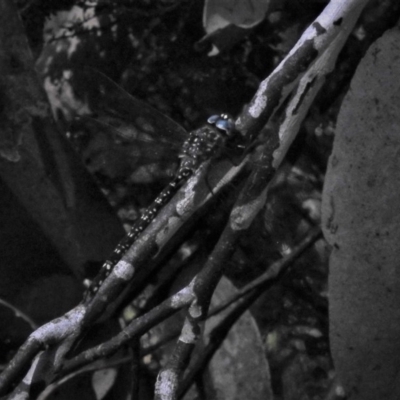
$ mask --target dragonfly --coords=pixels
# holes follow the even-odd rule
[[[242,147],[240,134],[237,130],[233,118],[227,114],[214,115],[208,118],[204,125],[188,134],[179,124],[147,104],[133,97],[113,81],[98,71],[89,68],[79,72],[78,77],[82,80],[82,84],[90,88],[91,92],[88,99],[89,108],[84,116],[78,117],[77,121],[101,127],[105,125],[113,133],[126,140],[135,140],[150,143],[153,149],[153,153],[157,155],[154,136],[157,135],[157,143],[165,146],[171,142],[171,138],[176,142],[182,142],[178,155],[179,166],[176,172],[168,184],[133,224],[129,232],[117,245],[114,250],[103,264],[99,272],[92,282],[84,295],[84,301],[91,300],[122,257],[140,235],[157,216],[160,211],[172,198],[178,190],[195,172],[204,161],[221,156],[228,146]]]

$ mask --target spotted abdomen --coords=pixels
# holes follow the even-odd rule
[[[182,185],[195,172],[202,162],[220,155],[227,141],[234,136],[235,130],[233,120],[225,114],[218,116],[213,116],[209,118],[206,125],[190,133],[187,139],[184,143],[179,158],[181,159],[179,168],[174,177],[153,202],[142,214],[132,227],[128,234],[122,239],[113,252],[104,264],[98,274],[93,281],[84,296],[85,301],[93,297],[105,280],[110,274],[114,267],[139,236],[156,217],[161,209],[168,203]]]

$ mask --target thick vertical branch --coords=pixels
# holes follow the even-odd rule
[[[248,228],[263,206],[266,199],[266,183],[272,179],[274,172],[272,165],[272,152],[270,146],[265,146],[263,156],[257,168],[249,178],[240,195],[232,211],[229,221],[216,246],[203,269],[194,279],[193,291],[195,296],[188,310],[184,325],[174,351],[173,355],[167,364],[159,373],[156,385],[155,396],[156,400],[174,400],[178,398],[179,388],[183,373],[189,362],[189,358],[201,332],[201,322],[206,318],[212,295],[227,266],[232,255],[235,250],[235,246],[242,233]]]
[[[261,84],[256,94],[251,101],[245,113],[241,115],[237,122],[237,126],[246,136],[255,137],[279,107],[292,92],[306,72],[315,64],[325,51],[330,52],[331,45],[336,40],[336,44],[331,49],[336,55],[339,49],[338,45],[343,46],[345,40],[337,40],[338,36],[347,37],[368,0],[332,0],[318,17],[303,34],[294,47],[273,72]],[[287,135],[281,138],[280,148],[286,147]],[[318,68],[322,71],[328,67],[320,64]],[[328,57],[325,61],[331,66],[332,59]],[[307,84],[302,92],[307,89]]]
[[[341,15],[342,11],[339,7],[327,13],[332,19],[325,22],[326,26],[330,26],[333,30],[338,26],[340,28],[336,35],[331,41],[327,47],[321,45],[320,56],[302,77],[291,100],[286,109],[285,118],[280,127],[279,134],[280,144],[274,155],[274,165],[277,169],[282,162],[289,148],[296,136],[305,117],[317,94],[325,82],[326,77],[334,68],[339,54],[347,40],[355,25],[363,8],[362,4],[348,13],[345,18],[336,16]]]

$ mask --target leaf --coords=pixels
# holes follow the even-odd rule
[[[203,25],[207,33],[209,34],[215,31],[226,27],[231,24],[235,25],[239,27],[248,29],[253,27],[263,20],[269,5],[269,1],[263,0],[237,0],[232,2],[231,0],[207,0],[205,4],[203,19]]]
[[[262,399],[267,400],[273,398],[271,384],[271,380],[268,363],[266,358],[258,328],[254,320],[249,311],[246,311],[234,325],[225,339],[221,347],[216,353],[210,363],[209,370],[209,382],[212,386],[214,393],[223,393],[224,397],[232,400],[237,399],[255,400]],[[227,278],[223,278],[219,284],[212,299],[212,306],[216,306],[231,296],[236,290]],[[206,334],[219,322],[230,309],[230,308],[207,321],[205,331]]]
[[[383,399],[388,400],[400,398],[400,383],[399,378],[400,360],[398,356],[400,349],[400,276],[399,272],[400,200],[400,83],[399,79],[400,63],[400,32],[396,29],[387,33],[372,46],[360,64],[342,106],[338,119],[336,136],[327,174],[323,196],[323,227],[326,238],[333,247],[330,262],[330,336],[332,353],[339,379],[344,386],[348,399],[355,400]]]
[[[104,398],[114,383],[116,379],[117,374],[117,370],[114,368],[106,368],[108,369],[97,370],[92,376],[92,383],[94,390],[96,394],[96,399],[101,400]]]
[[[212,43],[212,50],[207,54],[210,56],[215,56],[221,51],[229,49],[248,34],[248,30],[260,23],[264,18],[269,5],[269,0],[237,0],[233,2],[229,0],[207,0],[205,4],[203,15],[203,25],[207,35],[196,44],[197,49],[201,51],[208,44]]]

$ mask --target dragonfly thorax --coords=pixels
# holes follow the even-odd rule
[[[236,133],[234,121],[229,115],[225,114],[215,115],[207,119],[207,124],[200,128],[191,132],[187,140],[184,142],[180,156],[181,160],[180,167],[188,169],[194,172],[202,162],[211,158],[218,157],[222,152],[225,147],[227,141]]]

